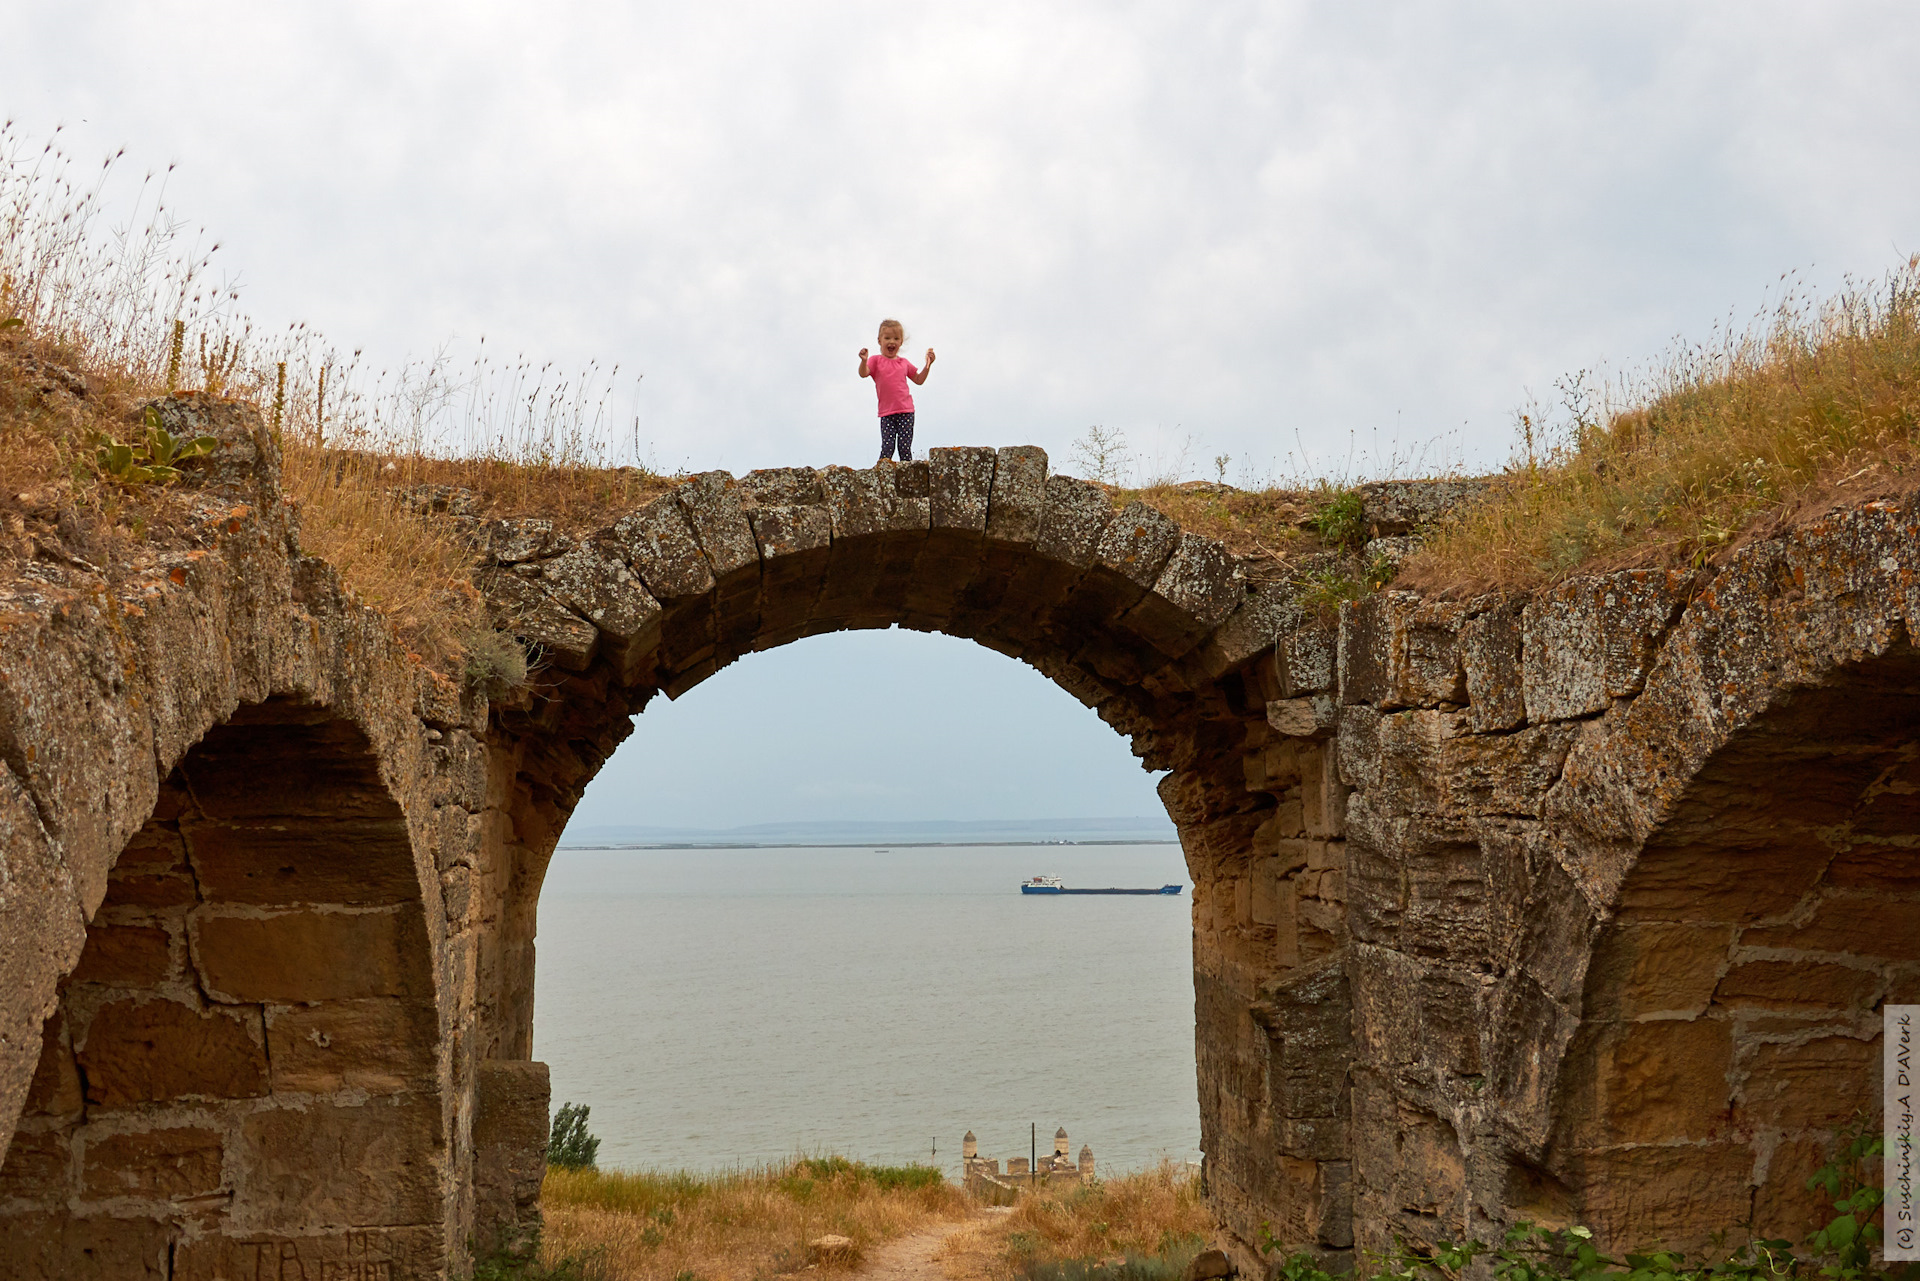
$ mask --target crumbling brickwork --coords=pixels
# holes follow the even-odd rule
[[[707,473],[579,538],[542,521],[464,518],[494,619],[537,650],[534,681],[497,703],[422,668],[298,541],[297,515],[279,497],[273,444],[249,410],[186,396],[164,407],[226,443],[193,485],[203,545],[111,583],[79,566],[42,564],[0,591],[0,1271],[21,1277],[464,1276],[475,1247],[521,1244],[536,1215],[548,1098],[531,1039],[537,903],[548,859],[581,792],[655,695],[677,696],[747,653],[832,630],[901,626],[965,636],[1034,666],[1132,740],[1178,826],[1193,879],[1195,1036],[1208,1195],[1243,1265],[1262,1231],[1337,1260],[1390,1241],[1491,1230],[1517,1217],[1590,1221],[1609,1243],[1686,1245],[1744,1218],[1785,1233],[1810,1211],[1797,1186],[1832,1121],[1873,1098],[1878,1004],[1920,996],[1915,814],[1915,510],[1868,504],[1743,549],[1710,575],[1618,572],[1538,593],[1446,602],[1382,592],[1325,617],[1158,512],[1051,473],[1039,449],[948,449],[899,467]],[[1395,482],[1363,494],[1376,534],[1399,540],[1476,486]]]

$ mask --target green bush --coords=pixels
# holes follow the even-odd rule
[[[553,1117],[547,1155],[548,1164],[571,1170],[594,1169],[600,1140],[587,1130],[590,1107],[569,1102],[563,1104]]]
[[[1309,525],[1329,545],[1356,549],[1366,542],[1368,537],[1362,496],[1357,490],[1341,488],[1328,491],[1324,502],[1308,520]]]

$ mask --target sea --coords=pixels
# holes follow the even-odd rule
[[[1075,1154],[1089,1144],[1102,1174],[1198,1159],[1189,881],[1178,844],[675,849],[559,849],[539,900],[534,1055],[551,1066],[553,1101],[588,1104],[602,1168],[715,1171],[828,1153],[876,1163],[928,1162],[957,1174],[963,1133],[974,1131],[983,1157],[1023,1157],[1065,1127]],[[1070,886],[1183,886],[1180,896],[1022,896],[1018,883],[1038,873],[1059,876]]]

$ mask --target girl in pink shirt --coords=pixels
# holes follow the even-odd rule
[[[859,353],[859,377],[873,379],[876,385],[881,436],[880,462],[890,461],[897,443],[900,461],[910,461],[915,416],[913,400],[907,384],[923,385],[935,359],[934,350],[927,349],[923,367],[916,370],[910,360],[899,356],[898,352],[904,341],[904,328],[898,320],[886,319],[878,327],[877,338],[882,354],[870,357],[868,349],[862,348]]]

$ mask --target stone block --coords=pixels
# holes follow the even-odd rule
[[[1492,482],[1484,478],[1434,480],[1394,480],[1369,482],[1356,487],[1362,503],[1363,519],[1375,535],[1400,535],[1437,522],[1455,508],[1472,503],[1484,496]]]
[[[1255,861],[1250,880],[1249,915],[1255,925],[1273,925],[1278,919],[1282,894],[1291,893],[1291,885],[1286,879],[1287,871],[1280,858],[1266,858]]]
[[[475,1114],[473,1128],[476,1173],[475,1198],[476,1232],[482,1240],[491,1239],[533,1219],[546,1166],[550,1097],[549,1075],[545,1063],[516,1060],[487,1059],[478,1065],[475,1077]]]
[[[389,998],[329,1002],[321,1005],[270,1009],[266,1029],[274,1091],[328,1094],[348,1088],[374,1094],[396,1093],[431,1079],[434,1072],[437,1029],[431,1004]]]
[[[1439,603],[1430,604],[1408,592],[1379,592],[1341,607],[1338,654],[1341,701],[1346,704],[1369,704],[1381,710],[1463,704],[1468,696],[1456,640],[1463,607]]]
[[[1714,1143],[1637,1146],[1584,1154],[1569,1163],[1571,1178],[1580,1192],[1586,1223],[1595,1231],[1595,1246],[1617,1257],[1631,1251],[1656,1249],[1685,1252],[1696,1257],[1712,1247],[1711,1233],[1745,1221],[1750,1214],[1755,1156],[1744,1145],[1722,1141]]]
[[[1047,507],[1048,477],[1048,458],[1044,450],[1036,446],[1014,446],[998,449],[991,489],[985,534],[990,542],[1022,546],[1034,545],[1041,534]]]
[[[451,678],[428,667],[423,666],[416,670],[415,714],[429,726],[445,730],[465,724],[467,713],[462,703],[460,687]]]
[[[475,575],[475,583],[485,599],[491,623],[499,630],[513,634],[534,648],[533,660],[548,661],[568,671],[583,671],[590,665],[598,644],[598,629],[526,579],[502,570],[485,570]]]
[[[596,547],[585,544],[541,566],[542,581],[550,594],[594,625],[616,647],[636,655],[653,647],[658,641],[663,609],[629,568],[616,557]]]
[[[229,1169],[235,1191],[231,1211],[232,1228],[242,1231],[287,1231],[329,1226],[393,1227],[437,1222],[442,1213],[440,1165],[443,1137],[439,1105],[434,1098],[401,1096],[351,1104],[309,1102],[301,1107],[264,1110],[245,1115]]]
[[[396,817],[399,809],[380,774],[379,761],[361,728],[321,710],[311,713],[314,719],[292,723],[258,723],[246,721],[244,709],[227,722],[208,731],[179,771],[191,788],[201,817],[226,820],[266,818],[282,821],[295,816],[329,819]],[[165,858],[171,866],[184,852],[183,839],[163,829],[143,834],[141,840],[153,840],[154,868]],[[263,787],[261,779],[273,779],[275,786]]]
[[[119,925],[96,921],[88,930],[86,947],[70,981],[126,987],[150,987],[162,981],[171,970],[170,938],[167,930],[159,926]]]
[[[1282,740],[1266,743],[1245,752],[1242,757],[1242,778],[1248,791],[1277,793],[1300,783],[1303,771],[1303,761],[1307,759],[1310,748],[1293,740]]]
[[[223,1182],[223,1147],[220,1133],[200,1126],[172,1126],[140,1131],[95,1135],[91,1127],[80,1131],[82,1196],[89,1200],[128,1198],[147,1200],[185,1199],[209,1195],[221,1190]]]
[[[1535,595],[1522,614],[1523,687],[1527,718],[1534,722],[1581,717],[1605,710],[1612,698],[1636,695],[1643,686],[1659,642],[1679,614],[1689,576],[1677,571],[1631,570],[1595,578],[1575,579]]]
[[[430,986],[426,933],[417,904],[398,908],[363,912],[296,911],[253,916],[227,916],[197,913],[189,926],[193,958],[208,994],[218,1001],[304,1003],[354,998],[424,994]]]
[[[831,514],[825,506],[757,506],[750,512],[751,524],[767,573],[773,573],[782,567],[777,562],[811,552],[824,554],[831,542]]]
[[[447,1275],[444,1227],[435,1225],[388,1229],[342,1229],[282,1236],[269,1233],[217,1234],[184,1241],[175,1250],[172,1281],[396,1281],[435,1281]]]
[[[1652,1016],[1693,1018],[1707,1010],[1736,932],[1732,925],[1654,922],[1618,925],[1610,931],[1590,962],[1586,1006],[1594,1018],[1627,1019]]]
[[[329,903],[389,904],[418,899],[419,891],[408,830],[397,811],[389,817],[339,819],[266,817],[257,819],[183,823],[193,869],[203,897],[211,902],[281,905]]]
[[[1144,502],[1135,501],[1119,512],[1105,528],[1095,548],[1094,563],[1144,590],[1150,589],[1180,544],[1184,533],[1173,520]]]
[[[1345,836],[1348,790],[1340,775],[1336,753],[1327,745],[1302,750],[1298,756],[1300,772],[1304,824],[1307,836],[1318,839],[1339,839]]]
[[[80,1078],[66,1035],[64,1014],[57,1010],[42,1023],[39,1057],[25,1093],[23,1116],[77,1117],[83,1110],[85,1102]]]
[[[715,470],[697,474],[676,488],[674,493],[702,550],[706,555],[718,580],[755,567],[759,558],[752,531],[746,518],[737,483],[729,473]]]
[[[819,474],[834,540],[849,540],[867,538],[892,532],[893,500],[892,486],[884,468],[857,470],[844,467],[828,467]]]
[[[1866,1101],[1876,1097],[1879,1088],[1880,1060],[1878,1043],[1849,1036],[1821,1036],[1799,1043],[1766,1042],[1742,1048],[1739,1066],[1745,1072],[1733,1110],[1733,1122],[1742,1131],[1776,1127],[1790,1133],[1831,1133],[1845,1123]]]
[[[1481,602],[1475,602],[1459,632],[1459,648],[1468,704],[1468,728],[1476,734],[1514,729],[1525,722],[1526,712],[1521,664],[1522,649],[1521,600],[1500,600],[1483,609]]]
[[[1266,702],[1266,718],[1268,725],[1283,735],[1304,738],[1325,738],[1338,727],[1339,708],[1334,698],[1328,695],[1314,695]]]
[[[1045,512],[1035,550],[1042,557],[1084,570],[1095,563],[1102,538],[1115,516],[1113,505],[1105,492],[1086,482],[1060,475],[1052,475],[1047,478]]]
[[[482,553],[497,564],[506,565],[537,560],[554,553],[565,540],[556,536],[552,520],[539,518],[513,518],[488,521],[481,525],[475,538]]]
[[[1808,1190],[1806,1180],[1829,1161],[1833,1145],[1829,1136],[1784,1139],[1775,1145],[1766,1162],[1766,1177],[1753,1196],[1754,1235],[1764,1238],[1782,1238],[1799,1243],[1834,1218],[1833,1199],[1822,1190]]]
[[[1668,1143],[1682,1140],[1703,1141],[1719,1137],[1731,1100],[1732,1039],[1730,1023],[1703,1018],[1690,1021],[1668,1020],[1608,1025],[1595,1029],[1587,1053],[1571,1053],[1562,1068],[1562,1093],[1573,1146],[1584,1149],[1639,1143]]]
[[[1561,776],[1563,764],[1579,730],[1577,726],[1550,723],[1500,735],[1415,736],[1409,744],[1422,753],[1444,809],[1455,814],[1536,816],[1542,812],[1550,788]],[[1406,724],[1400,716],[1388,720]]]
[[[931,529],[982,534],[986,532],[997,451],[983,447],[937,447],[929,450],[931,513]]]
[[[15,1199],[32,1200],[43,1204],[64,1204],[71,1192],[71,1130],[63,1128],[55,1130],[16,1130],[0,1164],[0,1203]],[[4,1219],[0,1219],[0,1234],[4,1234]]]
[[[181,1281],[171,1258],[176,1229],[160,1219],[115,1217],[104,1214],[80,1216],[29,1213],[0,1216],[0,1275],[11,1281]]]
[[[84,1076],[88,1103],[103,1109],[189,1098],[247,1098],[267,1095],[270,1086],[259,1010],[210,1008],[201,1012],[174,1000],[117,1000],[100,1007],[88,1026],[76,1059]]]
[[[702,553],[687,517],[676,496],[669,494],[656,499],[617,522],[612,529],[612,544],[639,576],[650,595],[663,605],[708,593],[716,584],[712,566]]]
[[[805,467],[783,467],[757,470],[740,479],[739,486],[743,506],[749,511],[765,507],[816,506],[827,502],[827,490],[821,472]]]
[[[1764,960],[1731,966],[1713,991],[1713,1000],[1718,1005],[1788,1011],[1821,1012],[1864,1012],[1872,1010],[1884,979],[1873,970],[1835,964],[1806,961]]]
[[[1748,930],[1742,940],[1744,947],[1779,948],[1885,958],[1906,961],[1920,960],[1920,931],[1913,930],[1912,904],[1893,899],[1846,896],[1823,898],[1806,924],[1757,926]],[[1794,849],[1799,865],[1819,863]]]
[[[1183,532],[1151,589],[1125,616],[1123,624],[1172,657],[1183,655],[1230,615],[1239,602],[1245,588],[1241,574],[1224,547],[1214,540]]]

